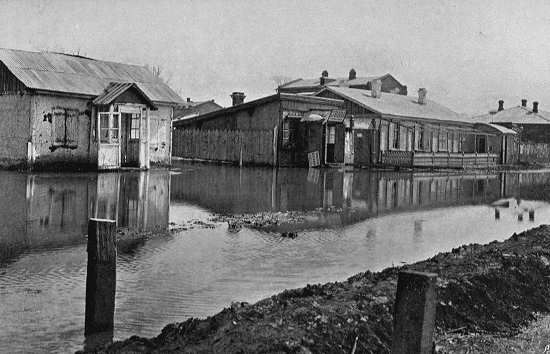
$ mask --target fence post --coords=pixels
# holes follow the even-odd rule
[[[88,257],[86,283],[85,333],[85,335],[103,332],[112,331],[114,322],[114,311],[116,284],[116,222],[113,220],[97,219],[89,219],[88,230],[88,240],[87,247]]]
[[[435,324],[436,302],[436,284],[437,274],[412,271],[406,271],[399,272],[394,312],[394,327],[392,347],[392,354],[425,354],[432,353],[433,345],[433,336]]]

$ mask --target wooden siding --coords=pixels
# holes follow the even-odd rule
[[[484,168],[494,166],[498,164],[500,158],[498,154],[490,153],[472,153],[428,152],[396,151],[381,151],[381,165],[409,167],[464,168]]]
[[[203,160],[221,162],[226,162],[247,164],[274,165],[273,144],[273,130],[208,130],[186,129],[178,129],[173,131],[173,156],[182,158]]]
[[[17,79],[8,69],[1,61],[0,63],[0,93],[17,93],[26,89],[22,82]]]

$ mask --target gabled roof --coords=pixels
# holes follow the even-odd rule
[[[153,101],[159,103],[178,104],[184,102],[171,88],[153,75],[146,67],[99,60],[73,55],[49,52],[34,52],[0,48],[0,60],[27,88],[31,89],[96,97],[103,93],[104,89],[112,82],[134,82]]]
[[[536,114],[526,107],[520,106],[516,106],[492,113],[472,117],[472,121],[476,122],[495,123],[507,123],[524,125],[525,124],[550,124],[550,112],[543,111],[539,110]]]
[[[340,86],[347,87],[352,86],[367,85],[368,82],[378,79],[382,80],[386,78],[392,78],[401,85],[398,80],[394,78],[391,74],[388,73],[383,75],[362,77],[357,77],[354,79],[350,80],[347,78],[331,78],[327,77],[326,80],[325,86]],[[320,78],[316,78],[312,79],[297,79],[284,84],[278,87],[283,89],[302,88],[317,88],[322,86],[320,83]]]
[[[419,104],[416,98],[403,95],[388,93],[382,93],[380,98],[376,98],[372,97],[371,91],[367,90],[339,87],[328,87],[320,92],[327,90],[364,108],[387,117],[424,119],[441,121],[466,122],[471,124],[472,122],[467,116],[459,114],[444,106],[431,100],[426,100],[426,104]]]
[[[286,93],[277,93],[272,95],[264,97],[251,101],[246,102],[238,105],[225,108],[196,116],[188,117],[185,119],[179,119],[173,123],[176,126],[183,124],[215,118],[221,116],[232,114],[239,111],[246,110],[271,102],[279,100],[287,100],[329,106],[342,107],[344,102],[338,99],[333,99],[314,96],[309,96]],[[296,118],[301,118],[303,114],[299,114]]]
[[[111,103],[118,97],[129,89],[132,88],[138,92],[151,108],[155,109],[157,108],[150,98],[139,88],[137,84],[133,83],[123,83],[111,82],[107,87],[102,94],[97,97],[92,102],[97,105],[107,105]]]

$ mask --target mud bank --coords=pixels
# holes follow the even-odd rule
[[[99,352],[175,352],[198,353],[216,352],[223,353],[281,352],[292,353],[350,353],[356,342],[356,353],[389,353],[392,334],[392,317],[398,270],[405,268],[438,273],[438,297],[436,327],[437,343],[445,343],[440,339],[457,334],[485,333],[503,336],[517,335],[521,328],[536,319],[538,313],[548,313],[550,309],[550,226],[542,226],[511,237],[503,242],[495,242],[485,245],[474,244],[460,247],[414,264],[386,269],[378,273],[368,272],[358,274],[345,281],[320,285],[309,285],[300,289],[288,290],[253,304],[235,303],[214,316],[204,319],[189,319],[183,322],[167,325],[159,336],[149,339],[134,336],[124,341],[115,343]]]

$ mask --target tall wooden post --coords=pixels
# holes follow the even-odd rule
[[[394,313],[394,327],[392,347],[392,354],[425,354],[432,353],[433,345],[433,336],[435,324],[436,302],[436,283],[437,275],[433,273],[426,273],[414,271],[403,271],[399,273]]]
[[[85,334],[86,335],[101,332],[113,331],[116,282],[116,223],[114,220],[96,219],[93,218],[89,220],[88,229],[88,243],[87,247],[88,257],[86,284]]]

